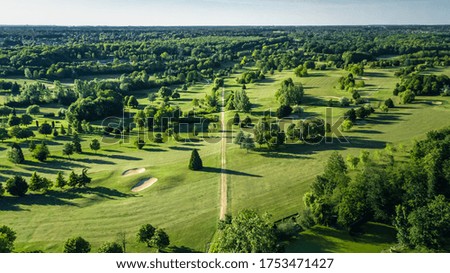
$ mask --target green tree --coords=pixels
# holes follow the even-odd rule
[[[26,110],[26,113],[30,115],[36,115],[40,114],[40,109],[39,105],[33,105],[29,106]]]
[[[91,247],[90,243],[83,238],[81,237],[74,237],[76,238],[71,238],[67,240],[64,246],[64,253],[89,253],[91,249]]]
[[[146,117],[144,111],[140,110],[134,115],[133,119],[134,123],[140,128],[143,128],[145,124]]]
[[[236,125],[238,125],[240,122],[240,117],[238,113],[235,113],[233,120],[233,124]]]
[[[116,242],[107,242],[100,246],[98,253],[124,253],[124,251],[121,245]]]
[[[29,181],[29,188],[31,191],[46,192],[53,186],[53,183],[48,179],[44,177],[39,176],[36,172],[34,172],[31,177]]]
[[[394,221],[394,227],[396,228],[397,234],[397,239],[400,244],[406,246],[410,246],[409,230],[408,215],[408,214],[405,207],[401,205],[397,205],[396,208],[396,215]]]
[[[99,149],[100,151],[101,146],[99,141],[96,139],[92,139],[90,145],[91,150],[93,150],[96,154]]]
[[[241,129],[236,135],[234,139],[234,144],[241,145],[243,142],[245,138],[245,135],[243,131]]]
[[[11,114],[8,119],[8,126],[11,127],[16,126],[21,124],[21,120],[20,118],[16,116]]]
[[[169,87],[165,86],[163,86],[159,89],[158,93],[159,97],[163,98],[167,98],[171,96],[172,95],[172,91]]]
[[[25,161],[23,153],[21,148],[17,143],[13,143],[10,149],[7,154],[7,156],[8,160],[16,164],[20,164],[24,162]]]
[[[29,79],[33,79],[33,74],[29,68],[25,68],[24,70],[24,74],[25,78]]]
[[[356,169],[360,161],[361,160],[357,157],[353,156],[349,154],[349,156],[348,154],[346,160],[351,169]]]
[[[63,147],[62,152],[63,155],[67,155],[70,160],[70,156],[74,153],[75,148],[73,144],[71,143],[65,143]]]
[[[45,122],[41,124],[38,130],[39,133],[44,135],[46,136],[52,133],[52,129],[51,125],[46,122]]]
[[[58,137],[59,134],[56,128],[54,128],[53,131],[53,133],[52,133],[54,137]]]
[[[370,152],[369,152],[365,150],[361,150],[360,152],[359,159],[360,157],[360,162],[364,164],[367,164],[370,160]]]
[[[400,96],[402,104],[407,104],[413,102],[415,98],[415,94],[411,90],[407,90],[401,93],[400,92]]]
[[[33,120],[32,116],[27,114],[23,114],[20,118],[21,122],[19,122],[23,125],[27,126],[31,124],[32,124]]]
[[[388,98],[388,99],[384,101],[384,105],[388,107],[389,108],[394,108],[395,106],[393,100],[390,98]]]
[[[276,114],[277,118],[282,119],[282,118],[287,117],[291,114],[293,110],[291,106],[287,105],[282,105],[277,109]]]
[[[63,175],[63,174],[60,170],[57,174],[56,181],[56,187],[61,188],[61,189],[67,185],[67,182]]]
[[[197,171],[195,170],[200,170],[203,168],[203,164],[197,149],[193,149],[191,155],[191,157],[189,163],[189,169],[192,170]]]
[[[41,144],[36,145],[36,147],[33,152],[32,156],[41,162],[46,161],[50,154],[50,152],[47,146],[43,141]]]
[[[79,179],[79,175],[78,175],[73,171],[72,171],[69,176],[68,185],[69,186],[73,188],[74,187],[78,186],[80,178]]]
[[[281,86],[277,91],[275,95],[276,98],[281,105],[293,105],[300,104],[303,97],[303,86],[300,84],[294,84],[293,80],[290,77],[289,79],[283,80],[281,84]]]
[[[62,135],[66,135],[67,133],[64,127],[65,126],[61,124],[60,130],[60,134]]]
[[[246,149],[247,153],[248,153],[249,150],[253,150],[255,147],[255,143],[253,139],[250,134],[248,134],[243,141],[241,147],[242,145],[242,148]]]
[[[212,249],[213,252],[222,253],[272,253],[276,252],[276,246],[277,240],[273,223],[270,219],[269,215],[266,214],[262,216],[258,215],[255,211],[249,210],[245,210],[238,213],[236,217],[233,217],[231,224],[226,225],[224,229],[219,234],[217,241],[213,244]]]
[[[136,96],[131,95],[129,98],[127,106],[134,108],[137,108],[139,106],[139,102],[138,101],[135,97]]]
[[[3,142],[4,140],[9,138],[8,132],[7,129],[6,129],[2,127],[0,127],[0,141]]]
[[[409,236],[411,244],[417,246],[422,246],[433,249],[440,249],[446,245],[448,236],[450,235],[450,202],[447,201],[443,195],[439,195],[426,205],[415,210],[408,216],[408,221],[410,226],[409,231]]]
[[[74,133],[73,137],[72,138],[72,143],[74,147],[74,152],[81,154],[82,153],[81,140],[81,139],[77,133]]]
[[[158,252],[167,247],[170,243],[169,237],[165,231],[163,229],[157,228],[154,233],[154,234],[151,239],[150,242],[151,245],[157,248]]]
[[[29,140],[28,146],[28,150],[31,152],[33,152],[36,147],[36,145],[34,141],[32,139],[30,142]]]
[[[233,104],[235,109],[239,111],[246,112],[246,113],[250,112],[251,106],[251,104],[248,96],[245,90],[239,90],[234,93],[234,99]]]
[[[16,239],[16,233],[9,227],[5,225],[1,226],[0,227],[0,253],[9,253],[13,251],[14,247],[14,242]]]
[[[145,146],[145,143],[143,139],[141,138],[137,139],[134,142],[135,147],[140,150]]]
[[[144,243],[149,247],[153,246],[152,245],[152,239],[155,233],[156,229],[150,224],[146,224],[142,226],[141,227],[138,232],[137,237],[138,241],[142,243]]]
[[[33,131],[28,128],[22,128],[19,126],[14,126],[9,129],[9,134],[11,137],[15,137],[17,139],[26,139],[30,137],[34,136],[34,135]]]
[[[341,200],[337,206],[338,214],[337,223],[346,229],[350,230],[362,224],[366,218],[369,211],[366,201],[365,189],[363,184],[352,182],[345,188],[341,196]]]
[[[87,170],[85,167],[82,171],[81,175],[79,175],[78,180],[78,186],[80,187],[84,187],[91,182],[92,178],[87,175]]]
[[[6,183],[6,189],[9,194],[16,196],[24,196],[28,190],[28,185],[24,178],[21,176],[15,175],[7,180]]]
[[[342,126],[340,126],[343,131],[347,131],[351,130],[351,129],[353,126],[353,122],[348,119],[347,119],[343,121],[341,125]]]
[[[294,74],[298,77],[307,77],[308,75],[307,67],[302,65],[299,65],[298,67],[294,69]]]

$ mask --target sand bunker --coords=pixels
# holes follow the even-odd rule
[[[442,101],[432,101],[432,105],[442,105],[443,104]]]
[[[158,179],[153,177],[153,178],[144,179],[142,180],[134,186],[131,190],[133,192],[138,192],[143,190],[149,187],[158,181]]]
[[[122,175],[123,176],[128,176],[138,174],[145,172],[146,169],[144,168],[133,168],[135,169],[130,169],[123,172]]]

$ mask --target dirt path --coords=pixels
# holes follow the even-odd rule
[[[221,97],[222,101],[221,116],[222,125],[221,146],[221,173],[220,196],[220,213],[219,217],[221,220],[225,218],[225,215],[227,211],[227,187],[226,164],[226,133],[225,110],[225,90],[226,89],[222,88],[222,93]]]

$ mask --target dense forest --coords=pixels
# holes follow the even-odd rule
[[[121,192],[132,187],[113,184],[126,175],[115,173],[115,167],[142,160],[164,169],[159,180],[172,182],[159,189],[160,197],[181,185],[176,197],[190,191],[190,186],[183,187],[185,174],[169,163],[191,155],[187,172],[194,172],[206,182],[209,175],[219,173],[244,179],[259,179],[266,182],[264,175],[246,173],[247,164],[261,164],[267,172],[276,173],[289,162],[289,183],[285,189],[280,188],[281,196],[304,180],[301,172],[308,173],[307,187],[303,184],[298,196],[288,201],[298,210],[293,217],[291,208],[285,210],[278,204],[284,197],[263,206],[264,211],[275,206],[280,212],[276,223],[268,214],[260,215],[253,207],[221,217],[209,252],[272,252],[285,250],[286,242],[316,226],[330,227],[357,237],[365,225],[375,222],[390,226],[397,234],[395,251],[447,251],[449,246],[450,226],[450,131],[446,120],[450,83],[447,69],[450,65],[450,26],[441,26],[205,27],[68,27],[46,26],[0,26],[0,151],[6,165],[0,165],[0,213],[8,211],[9,220],[18,218],[10,212],[24,202],[16,200],[56,199],[51,203],[66,206],[61,200],[73,193],[72,199],[85,197],[99,188],[117,198],[129,198]],[[220,152],[212,144],[216,138],[225,139],[225,125],[235,145],[223,146],[221,152],[232,151],[231,165],[248,156],[254,158],[230,170],[206,166],[220,157],[201,159],[202,149],[207,150],[206,157]],[[139,242],[159,250],[169,247],[169,238],[165,231],[143,222],[133,222],[142,227],[138,232]],[[2,226],[0,230],[0,252],[14,251],[15,227]],[[71,245],[84,244],[83,252],[90,252],[91,246],[84,238],[77,237],[67,240],[64,251],[78,251]],[[349,132],[350,146],[327,146],[329,140],[341,140],[342,132]],[[125,246],[110,241],[100,248],[101,252],[125,251]],[[407,128],[413,133],[391,142],[389,132]],[[331,109],[335,118],[342,118],[337,126],[324,116],[325,109]],[[432,110],[434,120],[445,120],[434,127],[425,119]],[[300,166],[316,154],[314,172],[310,173],[311,165]],[[99,203],[109,201],[107,194],[99,195]],[[249,221],[260,227],[261,234],[256,234]],[[183,243],[185,239],[176,234],[174,241]],[[214,237],[206,232],[198,237]]]

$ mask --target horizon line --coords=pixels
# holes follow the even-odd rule
[[[95,25],[85,24],[87,25],[53,24],[0,24],[0,27],[110,27],[114,28],[123,27],[137,27],[135,28],[142,27],[154,28],[157,27],[324,27],[328,26],[329,27],[364,26],[450,26],[450,23],[429,24],[417,23],[392,23],[380,24],[375,23],[373,24],[274,24],[270,25],[258,24],[250,24],[222,25],[211,25],[207,24],[203,25],[199,24],[200,25]]]

